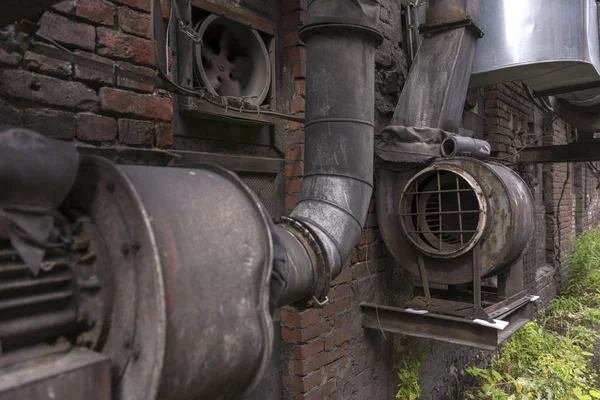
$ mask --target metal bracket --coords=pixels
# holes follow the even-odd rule
[[[430,37],[436,34],[465,27],[472,31],[476,37],[481,38],[485,35],[484,31],[468,14],[465,17],[453,20],[445,20],[428,24],[423,24],[419,26],[419,32],[425,37]]]

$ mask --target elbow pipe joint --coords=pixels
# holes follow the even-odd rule
[[[309,305],[325,304],[331,280],[338,275],[360,237],[369,206],[373,188],[373,148],[374,120],[375,48],[383,39],[375,27],[379,19],[379,0],[312,0],[308,10],[308,23],[299,34],[307,49],[306,113],[305,134],[305,172],[301,197],[295,209],[280,226],[296,239],[285,244],[289,257],[287,266],[290,278],[294,270],[312,271],[312,280],[302,272],[303,279],[288,279],[288,284],[279,304],[308,300]],[[298,250],[298,243],[302,246],[303,251]]]

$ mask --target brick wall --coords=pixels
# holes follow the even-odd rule
[[[588,163],[524,165],[515,166],[516,170],[524,179],[534,195],[536,219],[535,235],[524,256],[526,287],[541,296],[545,304],[557,294],[560,287],[567,277],[569,271],[563,257],[571,248],[571,241],[575,235],[599,223],[597,207],[598,197],[598,176]],[[550,114],[544,115],[529,101],[521,85],[516,82],[488,87],[484,89],[485,109],[485,139],[491,143],[493,156],[511,162],[511,155],[526,145],[551,145],[566,144],[574,140],[574,130],[561,120]]]
[[[152,86],[66,62],[46,57],[30,51],[21,56],[0,51],[0,111],[2,122],[9,125],[21,125],[52,137],[94,144],[111,145],[119,144],[148,147],[169,147],[172,143],[172,131],[170,123],[173,111],[171,95]],[[67,0],[57,4],[41,16],[39,33],[55,41],[74,52],[118,68],[150,76],[154,74],[149,21],[150,2],[139,0]]]

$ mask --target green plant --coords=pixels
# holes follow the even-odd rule
[[[465,399],[517,400],[527,399],[552,400],[587,400],[600,399],[600,390],[594,378],[598,373],[597,361],[589,351],[599,343],[600,311],[600,259],[600,230],[592,230],[578,237],[574,243],[573,251],[565,257],[570,267],[569,279],[560,296],[552,300],[548,307],[542,311],[536,321],[528,323],[500,348],[489,367],[485,369],[471,367],[465,368],[465,373],[476,378],[477,386],[466,391]]]
[[[404,400],[417,400],[421,393],[421,388],[419,382],[419,370],[423,363],[428,349],[426,349],[416,354],[415,345],[415,340],[408,338],[406,346],[397,346],[396,351],[401,352],[403,355],[401,366],[397,372],[400,382],[397,386],[398,390],[396,398]]]

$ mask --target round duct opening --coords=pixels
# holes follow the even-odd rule
[[[196,45],[194,53],[194,68],[202,86],[215,95],[242,98],[249,103],[258,106],[262,104],[268,94],[271,78],[271,71],[268,51],[261,36],[256,30],[244,25],[217,15],[211,15],[199,23],[196,27],[196,31],[202,39],[202,43]]]
[[[412,178],[405,187],[400,202],[400,220],[406,235],[413,244],[424,253],[432,257],[443,258],[457,257],[464,254],[473,248],[482,235],[485,227],[487,211],[487,204],[481,187],[473,177],[464,171],[447,166],[441,167],[433,166],[423,170]]]

